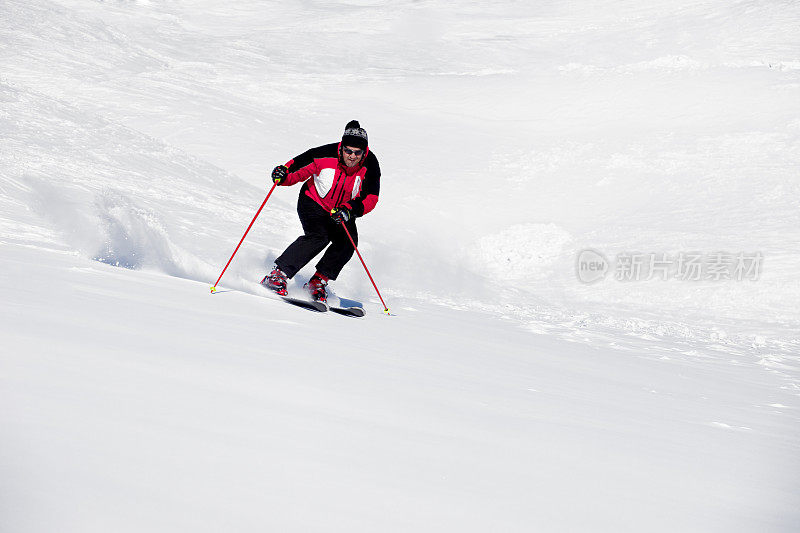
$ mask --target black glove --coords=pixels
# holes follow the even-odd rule
[[[350,209],[344,206],[338,207],[331,210],[331,215],[334,220],[338,223],[345,223],[349,221],[352,217],[352,213]]]
[[[288,175],[288,168],[284,165],[279,165],[274,168],[271,175],[272,181],[277,185],[279,185],[285,181]]]

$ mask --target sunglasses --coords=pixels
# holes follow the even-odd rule
[[[343,152],[348,155],[354,155],[360,157],[364,152],[364,150],[360,149],[353,150],[346,147],[343,147]]]

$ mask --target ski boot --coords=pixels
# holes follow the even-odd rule
[[[305,287],[309,292],[313,300],[327,305],[327,294],[326,287],[328,280],[316,273],[305,286]]]
[[[264,279],[259,283],[263,286],[271,290],[280,296],[288,296],[287,283],[287,275],[276,266],[275,266],[271,273],[264,277]]]

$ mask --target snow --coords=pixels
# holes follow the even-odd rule
[[[0,532],[98,531],[796,531],[800,518],[800,278],[800,182],[796,175],[800,152],[800,5],[769,2],[383,2],[150,1],[6,0],[0,5],[0,290],[0,334]],[[393,315],[388,318],[356,257],[333,285],[338,294],[366,302],[364,319],[307,312],[272,298],[256,283],[297,233],[296,189],[277,189],[214,293],[208,292],[269,189],[268,170],[311,146],[334,141],[354,117],[367,129],[383,171],[381,202],[359,225],[361,251]],[[679,260],[695,254],[712,270],[726,257],[761,258],[756,272],[741,279],[680,279]],[[625,272],[625,258],[667,261],[665,276]],[[582,283],[579,256],[606,262],[602,278]]]

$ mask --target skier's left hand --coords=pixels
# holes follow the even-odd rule
[[[334,220],[338,223],[346,223],[352,218],[352,214],[350,210],[345,206],[341,206],[331,210],[331,215]]]

